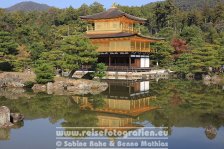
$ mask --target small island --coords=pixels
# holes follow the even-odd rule
[[[0,143],[1,148],[8,149],[20,148],[29,149],[32,142],[32,149],[71,148],[77,147],[82,148],[92,147],[103,148],[167,148],[178,149],[182,147],[188,148],[223,149],[224,119],[224,0],[167,0],[148,3],[141,1],[125,1],[120,4],[108,4],[109,1],[88,3],[84,1],[81,6],[69,0],[68,1],[69,6],[62,1],[60,8],[56,7],[59,2],[55,2],[50,6],[47,0],[45,5],[26,0],[8,8],[0,8]],[[9,2],[5,1],[0,3],[1,7]]]

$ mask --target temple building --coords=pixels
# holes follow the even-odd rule
[[[151,43],[159,41],[159,39],[149,37],[141,35],[140,32],[139,25],[144,23],[147,19],[140,18],[123,12],[114,6],[108,10],[100,13],[85,16],[81,16],[81,20],[82,19],[88,22],[86,36],[90,39],[92,43],[98,47],[97,50],[100,54],[98,61],[106,64],[109,70],[136,70],[134,71],[143,70],[149,70],[150,66],[150,62],[149,55],[152,50],[150,47]]]

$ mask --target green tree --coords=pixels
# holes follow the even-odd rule
[[[171,25],[173,24],[175,17],[172,17],[175,15],[176,9],[176,8],[172,0],[166,0],[165,2],[161,2],[157,3],[155,7],[154,8],[154,13],[156,20],[156,25],[158,30],[162,29],[161,28],[173,26]],[[172,20],[173,22],[171,22]]]
[[[209,71],[209,67],[217,68],[221,65],[220,64],[218,53],[217,46],[207,45],[206,46],[193,49],[192,52],[193,57],[192,64],[192,71],[195,73],[205,73]]]
[[[48,63],[50,65],[55,66],[53,67],[61,69],[67,66],[62,66],[67,64],[64,61],[64,52],[56,49],[57,50],[52,50],[47,52],[43,52],[37,62],[39,64],[44,63]]]
[[[16,28],[15,31],[16,36],[17,34],[17,39],[15,39],[19,42],[17,43],[24,44],[28,45],[33,43],[34,42],[39,42],[41,39],[41,35],[39,33],[38,26],[35,25],[30,23],[26,23],[28,24],[25,24],[21,26]]]
[[[103,6],[103,5],[96,1],[94,3],[89,6],[90,12],[93,14],[101,12],[105,10]]]
[[[65,16],[63,16],[64,18],[64,23],[68,24],[73,23],[74,23],[74,21],[78,19],[79,15],[78,17],[77,9],[74,9],[71,5],[70,7],[65,9]]]
[[[1,31],[0,32],[0,57],[3,57],[3,60],[7,60],[7,56],[9,59],[9,56],[12,56],[18,54],[17,52],[18,52],[16,48],[19,46],[15,43],[15,41],[12,37],[12,36],[9,32]]]
[[[220,64],[220,65],[224,65],[224,47],[223,46],[219,46],[218,49],[218,57]]]
[[[199,27],[195,26],[188,26],[190,27],[185,27],[181,33],[180,36],[187,41],[187,44],[188,42],[191,46],[195,47],[199,47],[203,46],[204,42],[204,36],[202,31]]]
[[[173,63],[173,59],[172,54],[174,51],[173,47],[171,46],[169,42],[168,42],[162,41],[164,42],[159,42],[154,44],[151,46],[154,52],[153,52],[151,56],[150,56],[153,61],[157,63],[158,61],[159,66],[162,67],[169,68]]]
[[[219,45],[224,46],[224,32],[223,32],[221,33],[220,34],[218,39]]]
[[[40,60],[49,63],[55,67],[59,67],[65,71],[70,71],[70,73],[69,77],[73,77],[72,76],[77,69],[78,69],[83,65],[93,65],[97,60],[98,53],[96,51],[96,47],[91,44],[89,39],[80,34],[81,35],[76,35],[64,37],[64,39],[60,41],[60,43],[59,47],[54,50],[48,52],[44,52],[41,56]]]
[[[18,71],[22,72],[23,71],[27,68],[32,66],[32,61],[30,57],[31,57],[30,54],[30,53],[26,46],[22,45],[17,48],[18,49],[18,53],[14,59],[12,61],[13,69],[14,71]]]
[[[193,56],[192,58],[192,54],[188,53],[184,53],[186,54],[182,54],[175,62],[173,66],[174,67],[172,67],[175,72],[180,73],[186,74],[190,72],[191,72],[192,60]]]
[[[40,58],[41,53],[46,51],[44,44],[41,42],[35,42],[31,44],[29,49],[30,49],[31,58],[32,60],[36,60]]]
[[[42,84],[44,84],[48,82],[53,82],[54,80],[54,70],[52,66],[52,65],[47,64],[43,63],[43,64],[38,65],[35,70],[36,76],[36,82]]]
[[[219,35],[216,29],[214,28],[212,23],[208,23],[210,24],[206,24],[203,29],[205,32],[205,38],[206,42],[213,44],[219,44],[219,38],[220,40]]]
[[[85,4],[82,4],[80,8],[79,7],[78,12],[79,16],[83,16],[91,14],[90,13],[90,9],[88,5],[84,3]]]
[[[102,78],[106,76],[106,72],[107,68],[105,64],[103,63],[99,63],[97,64],[96,65],[95,72],[93,74],[94,77],[98,77],[101,81]]]
[[[1,31],[0,32],[0,67],[1,65],[0,70],[12,70],[13,68],[13,61],[17,58],[15,57],[18,53],[18,49],[17,51],[18,44],[15,41],[12,36],[9,32]]]
[[[201,11],[197,10],[193,10],[189,12],[187,18],[187,22],[188,26],[196,25],[197,26],[201,25],[203,17],[202,19],[202,16]]]
[[[217,3],[216,7],[214,9],[214,18],[213,18],[215,23],[217,23],[223,20],[224,18],[224,4],[222,2],[218,2],[220,3]]]
[[[157,35],[159,37],[165,38],[167,41],[171,41],[175,36],[177,36],[174,30],[172,29],[174,28],[168,27],[161,29]]]

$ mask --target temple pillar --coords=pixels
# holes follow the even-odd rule
[[[109,52],[109,66],[111,66],[111,57]]]

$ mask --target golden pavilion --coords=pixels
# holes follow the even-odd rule
[[[90,39],[92,43],[98,47],[97,50],[100,54],[98,61],[107,65],[109,70],[136,70],[134,71],[143,70],[149,70],[150,64],[149,54],[153,51],[150,47],[150,44],[159,41],[159,39],[144,36],[140,34],[139,24],[143,24],[147,19],[137,17],[126,13],[120,10],[114,6],[106,11],[91,15],[81,16],[81,20],[82,19],[88,22],[86,36]]]

